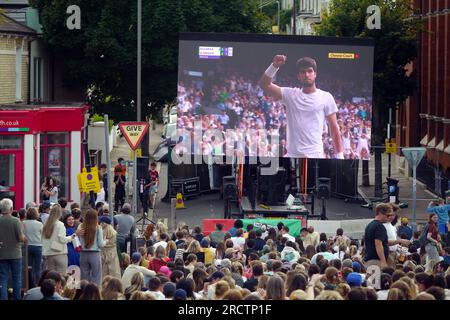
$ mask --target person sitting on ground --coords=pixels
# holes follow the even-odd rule
[[[136,252],[132,254],[131,261],[132,262],[125,270],[122,276],[122,283],[124,288],[128,288],[131,284],[131,280],[134,274],[138,272],[141,272],[144,276],[145,277],[152,277],[156,275],[155,271],[147,269],[141,266],[140,265],[142,257],[140,253]]]

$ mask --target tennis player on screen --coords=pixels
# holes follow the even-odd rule
[[[297,77],[300,82],[301,88],[280,87],[272,83],[272,80],[279,68],[286,63],[287,57],[283,55],[275,55],[272,63],[267,69],[260,80],[260,85],[266,95],[270,96],[279,101],[286,106],[287,126],[287,157],[302,158],[325,158],[322,136],[325,120],[328,122],[330,135],[333,141],[336,158],[340,159],[344,159],[340,130],[337,121],[336,114],[338,110],[333,96],[328,92],[318,89],[315,84],[317,73],[317,65],[314,59],[306,57],[302,58],[297,61]]]

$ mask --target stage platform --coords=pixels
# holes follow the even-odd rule
[[[255,218],[286,218],[295,219],[299,216],[308,216],[309,212],[307,208],[303,205],[299,205],[299,209],[293,210],[288,209],[286,205],[282,206],[268,206],[270,209],[262,207],[260,205],[257,201],[255,205],[255,209],[252,208],[251,203],[248,197],[243,197],[239,204],[241,216],[243,218],[247,218],[251,215]],[[236,217],[238,215],[234,214],[232,215]]]

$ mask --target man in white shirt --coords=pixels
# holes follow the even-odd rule
[[[402,244],[406,246],[410,244],[409,240],[402,239],[398,240],[397,237],[397,230],[393,223],[397,216],[397,212],[399,211],[399,207],[394,204],[390,204],[393,208],[393,212],[387,215],[388,221],[382,225],[386,228],[388,239],[389,251],[389,255],[387,261],[388,267],[396,268],[396,255],[398,244]]]
[[[293,236],[289,234],[289,227],[285,226],[283,226],[281,231],[282,237],[284,237],[288,239],[288,241],[295,242],[295,237],[293,237]]]
[[[160,246],[162,246],[165,250],[167,246],[167,242],[168,238],[167,234],[163,233],[161,233],[160,237],[160,241],[154,244],[153,246],[155,250]]]
[[[326,120],[329,126],[331,139],[332,138],[336,153],[336,158],[340,159],[344,159],[343,149],[340,130],[337,121],[336,114],[338,110],[334,98],[330,93],[316,88],[315,82],[317,74],[317,65],[314,59],[306,57],[302,58],[297,61],[297,77],[300,82],[302,88],[296,88],[280,87],[272,83],[272,79],[280,67],[286,63],[287,57],[283,55],[275,55],[272,63],[260,79],[260,86],[264,90],[265,94],[272,97],[276,100],[280,100],[286,106],[287,124],[286,132],[287,136],[287,157],[306,158],[325,158],[322,137],[322,129]]]
[[[153,277],[157,274],[155,272],[144,267],[140,266],[140,263],[142,258],[140,253],[138,252],[134,252],[136,253],[133,253],[131,258],[132,264],[129,265],[125,270],[122,277],[122,284],[124,289],[128,288],[131,284],[131,280],[134,274],[138,273],[136,272],[141,272],[144,276],[145,277]]]

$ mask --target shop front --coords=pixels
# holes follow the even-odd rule
[[[14,202],[14,209],[23,208],[29,201],[42,202],[40,191],[45,177],[51,177],[56,181],[59,192],[59,197],[65,197],[70,202],[80,202],[80,194],[78,190],[76,175],[80,172],[83,165],[83,152],[82,148],[83,128],[85,124],[85,115],[89,106],[82,104],[56,105],[0,105],[0,198],[11,198]]]

